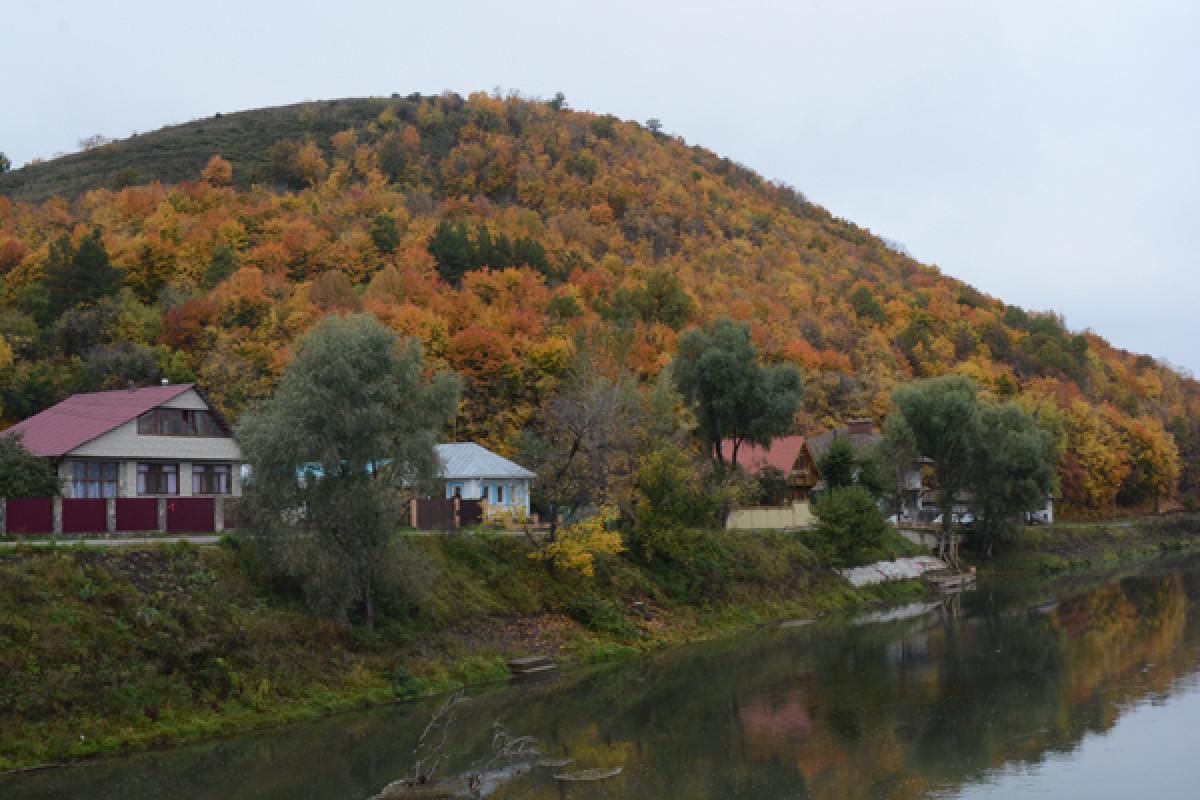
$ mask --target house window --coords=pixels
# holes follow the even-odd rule
[[[116,462],[86,462],[78,461],[73,463],[72,484],[72,498],[105,498],[117,496],[118,470]]]
[[[138,495],[149,495],[178,494],[178,464],[139,463],[137,468],[138,472]]]
[[[231,466],[227,464],[193,464],[192,470],[193,494],[231,494]]]
[[[498,485],[495,487],[496,491],[496,504],[504,504],[504,488],[502,485]]]
[[[150,435],[218,437],[227,438],[229,434],[209,411],[158,408],[145,413],[138,418],[137,429],[139,434]]]
[[[490,486],[485,484],[482,487],[482,493],[481,498],[485,501],[490,501]]]

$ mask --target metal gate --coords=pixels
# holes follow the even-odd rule
[[[207,497],[205,498],[171,498],[167,500],[167,533],[206,533],[215,531],[215,498]]]

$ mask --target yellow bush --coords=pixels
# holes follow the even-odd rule
[[[531,557],[552,561],[557,567],[575,570],[590,578],[594,573],[595,554],[615,554],[624,550],[619,532],[607,530],[606,523],[616,518],[616,509],[606,506],[596,514],[573,524],[561,532],[556,539]]]

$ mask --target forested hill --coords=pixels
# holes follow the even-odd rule
[[[72,200],[93,189],[117,189],[159,181],[167,186],[195,179],[215,152],[234,165],[233,186],[243,189],[272,180],[270,147],[280,140],[315,141],[326,153],[331,150],[331,137],[339,131],[368,125],[397,101],[382,99],[348,99],[315,104],[302,104],[226,114],[113,141],[98,135],[82,141],[82,151],[0,174],[0,193],[13,201],[42,202],[56,195]]]
[[[1116,349],[1095,335],[1069,333],[1054,315],[1025,313],[919,263],[865,231],[723,157],[635,123],[514,97],[448,95],[325,102],[225,115],[134,137],[0,175],[1,412],[10,424],[73,392],[194,378],[233,416],[268,392],[289,358],[288,345],[324,314],[363,309],[424,343],[429,356],[466,377],[466,401],[454,432],[505,451],[555,388],[585,339],[592,356],[652,382],[671,359],[679,330],[724,315],[749,322],[764,358],[803,366],[808,390],[796,430],[813,434],[853,416],[885,417],[892,389],[916,377],[965,372],[997,396],[1018,398],[1057,434],[1065,452],[1060,472],[1064,502],[1084,511],[1145,503],[1161,489],[1195,491],[1200,473],[1200,385],[1152,359]]]

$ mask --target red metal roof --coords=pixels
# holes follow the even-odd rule
[[[749,475],[757,474],[764,464],[777,468],[786,475],[790,473],[803,446],[805,440],[804,436],[796,435],[773,439],[769,450],[743,441],[738,448],[736,461]],[[733,440],[724,440],[721,445],[723,457],[729,458],[733,451]]]
[[[78,394],[15,425],[0,434],[5,436],[17,432],[23,433],[23,444],[31,454],[46,457],[59,457],[107,432],[176,397],[195,385],[188,383],[95,393]]]

